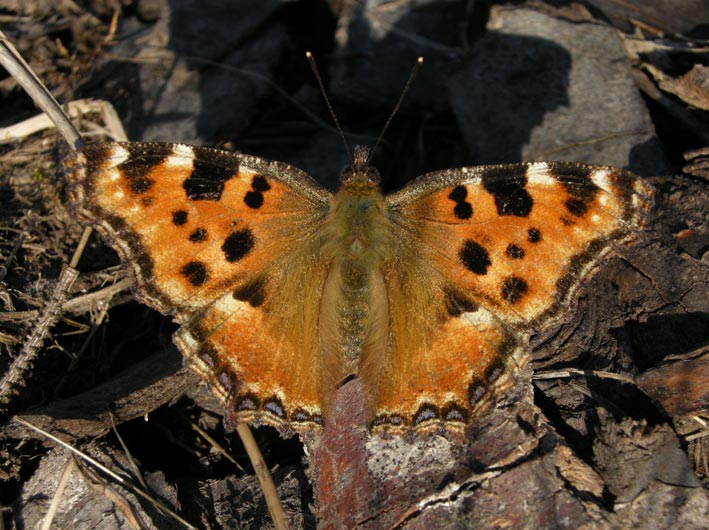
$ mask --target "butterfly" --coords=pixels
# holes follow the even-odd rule
[[[513,382],[526,361],[526,335],[562,318],[583,284],[612,250],[635,239],[643,228],[652,203],[653,189],[636,175],[618,168],[557,162],[466,167],[425,174],[394,194],[382,195],[378,171],[369,165],[367,148],[356,147],[351,164],[342,171],[340,191],[331,194],[303,171],[280,162],[215,149],[178,144],[133,142],[91,144],[65,159],[68,196],[78,216],[98,228],[132,272],[137,300],[173,317],[180,326],[173,338],[188,364],[209,383],[233,421],[272,425],[285,434],[317,432],[326,426],[334,392],[347,379],[358,377],[364,389],[364,405],[372,432],[396,433],[464,432]]]

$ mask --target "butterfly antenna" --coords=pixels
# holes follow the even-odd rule
[[[412,69],[408,79],[404,87],[394,108],[390,114],[378,138],[370,152],[367,162],[367,166],[371,159],[396,113],[397,113],[411,85],[423,62],[423,57],[418,57]]]
[[[343,131],[340,125],[326,92],[315,60],[311,52],[306,51],[306,57],[308,61],[319,86],[327,107],[339,133],[347,156],[350,162],[351,166],[354,166],[354,161]]]

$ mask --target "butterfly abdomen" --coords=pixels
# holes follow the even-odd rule
[[[387,259],[387,254],[392,247],[390,243],[390,226],[384,214],[385,203],[383,197],[376,187],[370,188],[369,193],[354,193],[348,187],[344,187],[333,199],[331,209],[325,224],[325,254],[330,257],[330,268],[324,289],[320,313],[320,343],[323,356],[332,359],[331,368],[338,367],[331,376],[339,379],[358,374],[365,349],[380,349],[380,356],[385,353],[388,330],[388,310],[382,274],[382,265]]]

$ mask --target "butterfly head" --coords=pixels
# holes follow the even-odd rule
[[[378,189],[380,181],[380,175],[376,168],[369,166],[370,149],[364,146],[356,146],[352,158],[352,164],[344,168],[341,174],[342,187],[352,190],[359,190],[364,191],[374,189]]]

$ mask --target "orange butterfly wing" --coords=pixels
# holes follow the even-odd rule
[[[315,326],[306,325],[315,320],[326,267],[318,259],[318,226],[327,211],[330,194],[301,171],[283,164],[207,148],[157,143],[108,143],[89,146],[66,160],[68,193],[80,216],[92,223],[108,239],[132,271],[138,299],[164,313],[171,313],[182,326],[174,340],[192,367],[207,380],[224,400],[229,399],[238,419],[259,420],[285,428],[292,422],[297,430],[321,423],[321,373]],[[303,285],[313,286],[311,291],[304,292]],[[300,304],[284,303],[296,299]]]
[[[377,371],[385,382],[379,383],[370,375],[368,384],[377,401],[375,424],[388,429],[462,427],[495,395],[507,386],[524,363],[524,335],[564,313],[579,286],[595,271],[603,258],[616,247],[634,238],[645,224],[645,217],[652,202],[652,190],[635,175],[616,168],[560,163],[539,163],[535,164],[465,168],[424,175],[399,192],[388,197],[390,219],[397,228],[400,245],[387,275],[391,325],[388,359]]]

